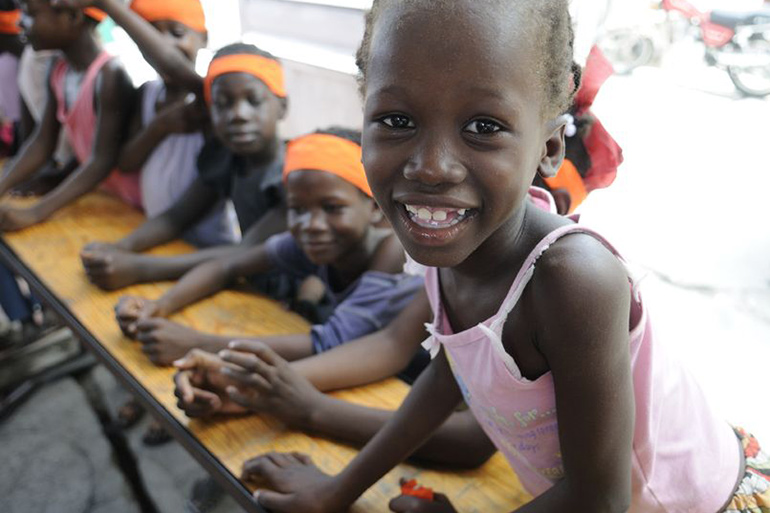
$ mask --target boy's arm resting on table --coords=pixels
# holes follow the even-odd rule
[[[97,80],[96,102],[98,114],[93,148],[90,158],[69,176],[65,181],[44,197],[35,205],[25,210],[32,216],[24,222],[27,226],[45,220],[58,210],[95,188],[112,170],[124,134],[126,118],[133,101],[133,87],[128,76],[123,68],[115,62],[109,62],[102,69]],[[26,226],[11,226],[14,222],[3,219],[2,223],[6,229],[20,229]]]
[[[358,454],[340,474],[330,477],[323,474],[306,462],[281,466],[273,464],[276,458],[272,455],[261,456],[247,462],[247,477],[257,476],[266,480],[268,487],[276,491],[260,492],[259,503],[275,512],[303,511],[334,512],[346,509],[367,489],[391,469],[412,454],[451,413],[462,398],[443,351],[429,366],[418,379],[402,405],[392,418]]]
[[[174,45],[168,44],[165,38],[149,23],[134,12],[129,7],[119,0],[58,0],[54,3],[68,4],[80,7],[88,7],[92,6],[103,10],[120,26],[124,29],[140,49],[144,57],[159,74],[169,77],[178,84],[202,97],[203,80],[195,71],[194,67]]]
[[[626,512],[631,505],[631,459],[635,409],[629,350],[629,320],[630,294],[627,274],[617,259],[592,238],[588,245],[578,237],[571,237],[554,246],[545,255],[537,269],[531,285],[535,309],[543,315],[538,319],[540,348],[547,360],[553,376],[559,423],[559,435],[565,475],[555,486],[517,511],[527,513],[558,511],[593,512]],[[562,244],[573,245],[571,256],[560,260],[557,247]],[[552,312],[561,312],[556,323]]]
[[[40,122],[35,128],[31,137],[23,146],[18,157],[5,166],[3,175],[0,179],[0,198],[8,192],[15,186],[28,179],[46,164],[48,160],[55,150],[60,130],[60,125],[56,116],[56,103],[49,86],[43,115]]]
[[[218,198],[218,193],[197,177],[190,185],[180,198],[163,214],[147,220],[138,228],[117,243],[118,248],[134,252],[140,252],[169,242],[179,237],[189,228],[205,216]]]
[[[157,300],[158,316],[164,317],[217,292],[222,290],[237,278],[267,272],[273,267],[267,251],[263,244],[251,247],[237,246],[238,250],[223,258],[208,261],[196,267],[182,277],[173,287]]]
[[[291,363],[292,368],[311,382],[315,387],[324,392],[369,384],[395,375],[407,366],[422,342],[428,336],[423,325],[431,320],[432,313],[425,289],[420,289],[412,300],[393,321],[380,331],[341,345],[331,350]]]

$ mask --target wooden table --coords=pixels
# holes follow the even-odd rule
[[[145,357],[138,344],[123,337],[114,319],[113,308],[119,296],[127,293],[155,299],[170,287],[169,283],[134,286],[115,293],[106,293],[92,286],[85,277],[77,254],[88,241],[115,241],[140,224],[143,216],[116,200],[101,193],[92,193],[53,216],[48,222],[17,233],[4,234],[0,243],[0,258],[28,281],[44,301],[54,308],[99,358],[164,424],[173,435],[248,512],[261,510],[251,499],[249,488],[237,479],[242,463],[248,458],[270,451],[301,451],[311,455],[320,468],[328,472],[339,472],[356,453],[352,447],[287,429],[274,418],[255,416],[209,420],[190,420],[178,409],[173,394],[172,369],[155,367]],[[479,470],[463,472],[428,470],[405,464],[396,468],[368,491],[351,510],[358,512],[388,511],[387,502],[399,493],[398,480],[401,476],[416,477],[422,484],[446,493],[461,512],[508,512],[530,499],[501,455],[497,454]],[[172,318],[194,328],[214,333],[236,333],[248,335],[285,334],[308,330],[305,321],[269,300],[244,292],[226,291],[186,309]],[[409,389],[399,380],[391,379],[377,384],[335,393],[340,398],[362,404],[396,409]],[[169,255],[191,251],[188,245],[177,242],[157,249],[154,254]]]

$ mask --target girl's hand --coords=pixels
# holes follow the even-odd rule
[[[225,414],[236,414],[248,412],[247,410],[230,401],[224,389],[233,383],[221,374],[221,367],[228,365],[213,354],[195,348],[182,358],[173,363],[180,370],[174,377],[175,389],[174,393],[178,400],[177,405],[189,418],[205,417],[220,413]]]
[[[269,453],[246,461],[243,466],[241,479],[256,481],[273,491],[258,490],[254,495],[259,504],[273,512],[334,513],[347,510],[347,505],[336,499],[334,491],[334,479],[318,469],[307,455],[296,453]]]
[[[158,314],[159,312],[158,302],[134,296],[122,296],[115,307],[116,318],[122,332],[129,338],[135,338],[137,334],[137,324],[140,319],[148,318]]]
[[[114,245],[101,244],[90,244],[81,251],[80,257],[89,281],[101,289],[109,291],[120,289],[136,283],[139,279],[141,271],[140,256],[134,253],[123,250]]]
[[[192,349],[202,346],[205,342],[205,335],[195,330],[160,317],[144,317],[140,314],[135,323],[136,340],[143,344],[143,351],[154,364],[161,366],[171,365],[176,360],[183,357]]]
[[[276,417],[291,427],[302,429],[311,429],[315,411],[325,396],[306,379],[291,368],[287,362],[266,345],[258,342],[234,341],[228,346],[232,349],[220,351],[219,355],[223,361],[233,365],[223,369],[222,373],[237,382],[237,386],[231,386],[227,388],[228,395],[234,402],[256,413],[267,413]]]
[[[203,129],[207,114],[205,108],[201,103],[197,101],[195,96],[191,94],[186,98],[180,100],[170,105],[161,112],[156,118],[156,122],[159,123],[165,133],[174,134],[180,134],[197,132]]]

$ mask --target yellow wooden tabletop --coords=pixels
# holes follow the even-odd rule
[[[333,473],[341,470],[357,451],[351,447],[286,429],[281,423],[268,417],[253,416],[207,420],[190,420],[176,407],[172,380],[173,370],[152,365],[140,350],[140,345],[125,338],[114,320],[113,307],[121,295],[132,294],[156,299],[169,287],[169,283],[141,285],[110,293],[99,290],[87,281],[78,256],[82,247],[90,241],[115,241],[142,223],[142,215],[103,193],[92,193],[54,215],[48,222],[17,233],[3,234],[5,240],[19,258],[119,363],[215,457],[237,477],[244,460],[268,451],[298,451],[310,454],[321,469]],[[398,477],[416,477],[422,485],[431,487],[448,495],[460,512],[509,512],[530,499],[501,455],[497,454],[479,470],[461,472],[428,470],[405,464],[396,468],[365,494],[351,511],[362,512],[387,511],[388,501],[399,494]],[[307,330],[307,324],[298,316],[283,309],[276,303],[256,295],[235,291],[226,291],[186,309],[171,318],[191,327],[213,333],[255,335],[296,333]],[[396,409],[409,389],[399,380],[391,379],[377,384],[335,393],[338,397],[361,404]],[[159,255],[179,254],[191,250],[190,246],[176,241],[152,252]]]

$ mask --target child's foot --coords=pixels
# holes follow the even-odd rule
[[[150,446],[156,446],[164,444],[172,440],[171,436],[165,428],[154,420],[147,429],[142,439],[144,444]]]
[[[122,405],[118,412],[116,422],[117,427],[121,429],[127,429],[135,425],[144,415],[145,411],[141,404],[136,399],[132,398]]]

